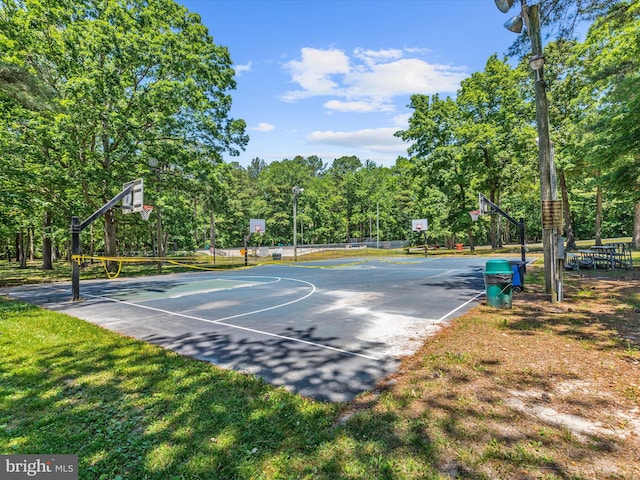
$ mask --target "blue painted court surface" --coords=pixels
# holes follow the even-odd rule
[[[2,289],[0,293],[78,317],[113,331],[227,368],[256,374],[275,385],[281,385],[304,396],[331,401],[348,401],[364,391],[374,389],[377,383],[397,368],[401,357],[412,353],[442,325],[474,305],[484,294],[483,272],[487,257],[386,257],[381,259],[343,259],[282,265],[275,264],[234,271],[196,271],[192,273],[81,282],[81,302],[71,302],[71,284],[63,283]]]

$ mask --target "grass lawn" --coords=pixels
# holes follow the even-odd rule
[[[539,479],[640,479],[640,271],[579,271],[565,274],[566,302],[549,304],[542,291],[542,271],[532,266],[527,277],[526,292],[515,296],[512,310],[497,310],[479,305],[428,340],[416,354],[404,360],[398,373],[371,392],[343,405],[316,402],[268,385],[253,376],[229,371],[103,330],[87,322],[0,297],[0,453],[78,454],[81,479]]]

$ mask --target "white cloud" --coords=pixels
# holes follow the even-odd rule
[[[324,104],[325,108],[335,111],[346,112],[384,112],[393,111],[394,107],[392,104],[379,102],[367,101],[352,101],[330,100]]]
[[[312,96],[332,94],[340,87],[334,76],[347,74],[350,70],[348,57],[342,51],[334,49],[324,50],[309,48],[302,48],[300,61],[294,60],[287,63],[284,67],[292,74],[292,81],[298,84],[303,89],[286,93],[284,97],[285,100],[293,100]]]
[[[240,76],[241,75],[246,72],[250,71],[252,67],[252,63],[251,61],[244,65],[235,65],[234,68],[236,75]]]
[[[374,50],[356,49],[350,58],[345,52],[334,48],[325,50],[304,47],[301,51],[301,59],[288,62],[284,67],[291,73],[291,81],[299,86],[299,89],[290,91],[281,97],[284,101],[292,101],[319,96],[335,97],[324,104],[326,109],[343,112],[387,112],[395,109],[392,102],[395,97],[419,93],[427,95],[438,93],[457,91],[462,80],[467,77],[466,68],[447,65],[430,63],[417,57],[425,50],[413,49],[394,49]]]
[[[414,59],[402,59],[392,62],[376,64],[366,71],[353,73],[349,80],[351,84],[348,89],[349,95],[359,95],[371,97],[381,97],[386,98],[401,95],[410,95],[415,93],[430,94],[441,92],[453,92],[457,90],[461,82],[466,76],[460,69],[442,65],[432,65],[422,60],[413,58]]]
[[[358,48],[354,52],[354,56],[359,59],[363,61],[368,65],[373,65],[382,61],[389,60],[395,60],[403,57],[403,51],[398,49],[372,50],[366,50]]]
[[[250,128],[250,130],[255,131],[262,132],[266,132],[274,130],[276,128],[272,125],[267,123],[261,122],[255,127]]]
[[[368,150],[374,152],[399,155],[406,155],[408,144],[393,135],[400,129],[393,127],[386,127],[388,128],[364,129],[350,132],[330,131],[316,131],[309,134],[306,138],[308,142],[315,144],[336,146]]]
[[[397,115],[393,117],[392,122],[393,120],[393,125],[399,127],[399,129],[407,129],[407,128],[409,124],[409,120],[412,114],[410,113],[406,113],[398,115]]]

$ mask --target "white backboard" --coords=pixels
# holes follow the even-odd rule
[[[140,212],[144,204],[143,201],[144,186],[143,179],[142,178],[123,184],[123,191],[130,186],[132,187],[131,191],[122,198],[122,212],[126,214]]]
[[[419,231],[417,232],[429,230],[428,229],[428,220],[426,219],[419,219],[415,220],[412,220],[412,231]]]
[[[250,233],[253,234],[264,234],[265,232],[266,223],[264,219],[250,219]]]

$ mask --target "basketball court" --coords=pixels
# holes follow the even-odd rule
[[[71,218],[72,281],[68,283],[7,288],[0,293],[83,319],[113,331],[227,368],[254,374],[275,385],[283,386],[302,395],[327,401],[348,401],[363,392],[375,388],[378,382],[397,369],[402,357],[414,352],[445,323],[472,306],[484,293],[483,269],[487,259],[480,257],[401,257],[349,259],[264,265],[236,271],[200,271],[196,273],[164,275],[140,278],[85,281],[80,289],[81,232],[108,210],[119,206],[124,214],[138,213],[147,221],[154,208],[144,204],[144,181],[138,179],[124,184],[121,192],[83,221],[78,217]],[[248,235],[244,237],[245,265],[251,236],[265,234],[265,219],[250,219]],[[412,230],[427,237],[428,219],[412,220]],[[490,210],[479,196],[481,211],[472,212],[473,219]],[[302,189],[293,186],[295,226],[295,201]],[[296,259],[296,233],[294,228],[294,255]]]
[[[442,325],[474,305],[484,293],[483,273],[486,257],[393,257],[331,260],[284,265],[272,264],[234,271],[208,271],[137,278],[82,281],[80,302],[72,302],[72,282],[1,289],[0,293],[89,321],[110,330],[230,369],[257,374],[272,384],[283,386],[304,396],[331,401],[347,401],[362,392],[374,388],[378,382],[397,368],[401,357],[412,353]]]

